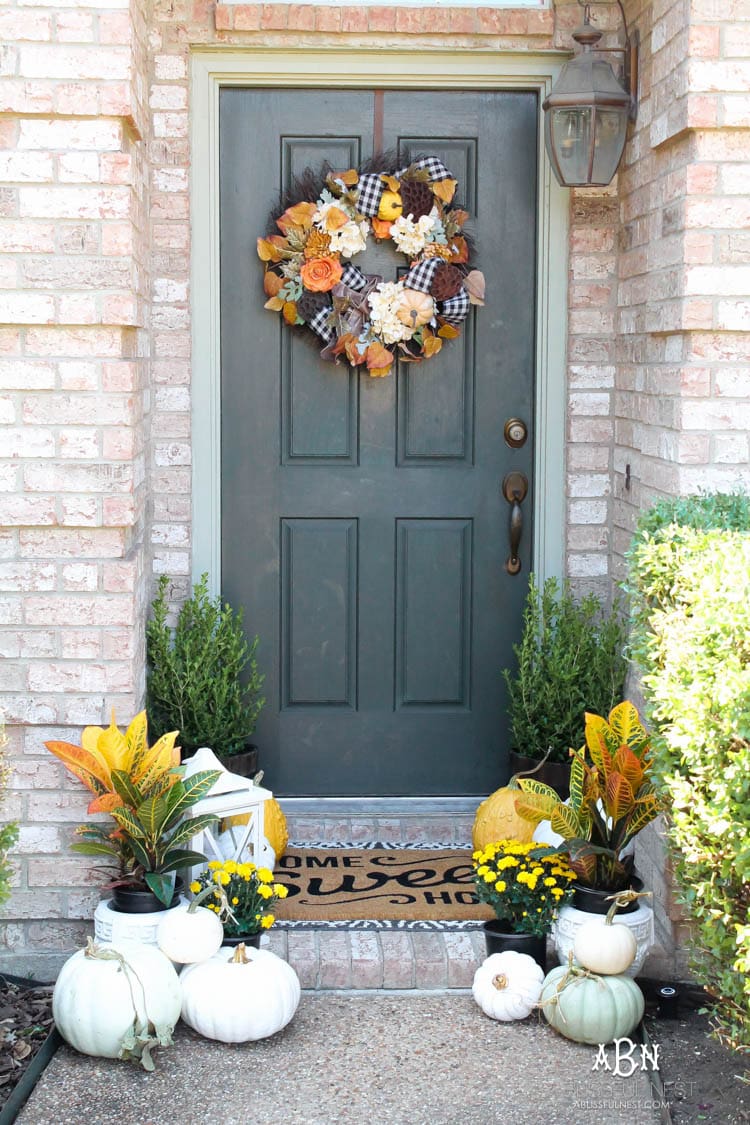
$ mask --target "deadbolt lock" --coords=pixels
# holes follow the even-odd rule
[[[517,418],[510,418],[506,423],[504,429],[504,437],[507,444],[513,448],[519,448],[525,444],[528,434],[527,426],[523,421]]]

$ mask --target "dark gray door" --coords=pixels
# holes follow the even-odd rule
[[[507,732],[500,669],[510,662],[519,630],[532,546],[532,503],[537,102],[533,92],[400,92],[226,89],[221,98],[222,591],[234,605],[244,604],[248,629],[261,635],[259,654],[268,699],[256,735],[270,788],[286,795],[457,795],[485,793],[506,777]],[[439,155],[457,178],[477,243],[476,264],[487,276],[487,302],[438,356],[380,379],[322,362],[313,344],[283,327],[279,317],[263,309],[262,271],[254,249],[281,186],[308,166],[353,167],[372,154],[375,138],[383,148],[397,148],[404,162],[423,152]],[[532,487],[523,507],[522,573],[507,574],[509,507],[499,491],[506,472],[524,471]],[[404,260],[393,250],[376,247],[356,263],[393,278]],[[515,451],[503,439],[504,424],[513,416],[529,424],[529,441]]]

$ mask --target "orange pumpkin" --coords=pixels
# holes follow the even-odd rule
[[[498,789],[480,804],[476,814],[472,832],[472,841],[474,850],[483,850],[488,844],[507,839],[514,839],[524,843],[531,843],[536,824],[518,814],[515,805],[516,800],[521,795],[521,791],[515,784],[514,776],[507,785]]]

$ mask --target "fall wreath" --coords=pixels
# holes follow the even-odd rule
[[[459,324],[467,318],[471,304],[483,305],[484,279],[480,271],[470,268],[471,245],[462,230],[469,214],[453,204],[458,183],[436,156],[425,156],[396,171],[324,170],[317,178],[310,173],[302,182],[309,197],[295,201],[271,217],[272,228],[281,232],[257,239],[257,251],[264,265],[265,308],[281,313],[287,325],[305,326],[323,341],[322,358],[338,362],[342,355],[353,366],[365,364],[371,376],[387,376],[396,358],[414,363],[437,354],[445,340],[460,336]],[[352,261],[366,246],[371,233],[377,239],[389,239],[409,261],[406,275],[392,282],[364,272]]]

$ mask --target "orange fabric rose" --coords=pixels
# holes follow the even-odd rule
[[[340,261],[331,257],[321,257],[308,260],[303,265],[300,271],[301,280],[305,288],[314,292],[326,292],[330,290],[340,281],[343,271]]]

